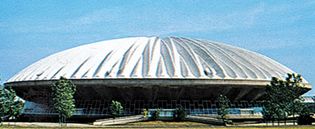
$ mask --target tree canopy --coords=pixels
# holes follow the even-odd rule
[[[74,96],[76,90],[76,86],[69,80],[63,77],[61,77],[57,82],[53,84],[51,88],[52,92],[52,97],[54,109],[58,112],[59,116],[59,122],[64,123],[66,122],[66,118],[68,118],[72,116],[74,111],[75,111],[75,101],[73,96]]]
[[[219,108],[218,110],[218,114],[222,120],[225,125],[226,121],[226,117],[229,112],[228,107],[229,109],[229,102],[230,102],[228,98],[225,96],[221,94],[220,94],[218,98],[218,104]]]
[[[272,78],[270,85],[267,85],[266,92],[266,97],[264,105],[264,111],[263,113],[265,118],[274,120],[275,119],[279,120],[282,119],[286,119],[288,115],[293,115],[293,116],[297,114],[306,113],[306,106],[302,103],[303,99],[301,96],[303,89],[304,86],[301,75],[297,74],[287,74],[286,80],[282,80],[275,77]]]
[[[110,107],[111,111],[111,114],[114,118],[121,115],[123,111],[123,108],[120,102],[119,101],[115,101],[113,99]]]
[[[24,105],[24,103],[21,99],[17,97],[15,91],[11,88],[6,89],[1,86],[0,89],[0,122],[7,119],[14,119],[19,116]]]

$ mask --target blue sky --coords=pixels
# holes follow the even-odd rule
[[[265,55],[274,59],[299,73],[312,84],[315,84],[315,1],[305,1],[301,0],[295,1],[257,1],[253,0],[249,1],[232,1],[188,0],[117,0],[108,0],[98,1],[90,0],[86,1],[46,0],[1,0],[0,9],[0,76],[2,83],[19,71],[38,60],[53,53],[84,44],[102,40],[133,36],[178,36],[205,39],[222,42],[251,50]],[[314,95],[315,89],[308,93],[308,95]]]

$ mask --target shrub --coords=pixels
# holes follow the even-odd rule
[[[184,108],[182,107],[178,107],[180,108],[176,108],[173,113],[173,119],[176,121],[181,121],[185,119],[187,115],[187,114]]]
[[[146,118],[148,117],[148,110],[147,109],[143,109],[143,113],[145,119]]]
[[[116,101],[112,100],[112,103],[110,107],[111,111],[111,116],[112,114],[113,118],[115,118],[122,115],[123,109],[123,108],[120,102],[118,101]]]
[[[152,112],[151,113],[151,118],[152,120],[156,120],[159,119],[160,115],[159,117],[160,113],[160,109],[158,109]]]
[[[298,125],[312,125],[313,120],[314,121],[312,117],[309,115],[302,115],[298,117]]]

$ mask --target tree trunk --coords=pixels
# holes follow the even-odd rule
[[[59,125],[62,126],[62,120],[60,112],[58,115],[59,123]]]
[[[67,119],[64,115],[63,117],[64,121],[63,119],[65,126],[67,126],[67,122],[66,119]]]
[[[284,113],[284,125],[286,125],[287,119],[287,115],[288,114]]]
[[[224,116],[221,116],[221,117],[223,124],[224,125],[225,125]]]
[[[280,119],[279,118],[277,119],[278,125],[279,127],[280,125]]]
[[[296,121],[295,114],[296,113],[293,113],[293,124],[294,126]]]

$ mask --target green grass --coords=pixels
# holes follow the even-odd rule
[[[175,129],[315,129],[315,126],[284,126],[280,127],[205,127],[199,128],[181,127]],[[68,129],[66,128],[73,129],[77,129],[78,127],[45,127],[25,127],[9,126],[2,126],[4,127],[0,127],[0,129],[33,129]],[[84,129],[138,129],[136,128],[132,128],[116,127],[118,128],[110,127],[105,127],[101,128],[97,127],[98,128],[81,128]],[[153,128],[156,129],[168,129],[166,128]],[[147,129],[152,129],[151,127]],[[143,129],[145,129],[144,127]]]

